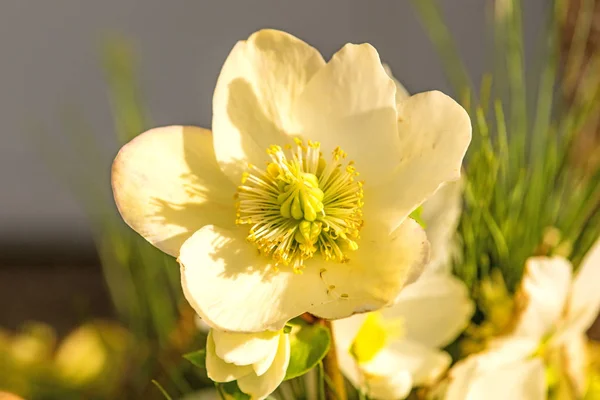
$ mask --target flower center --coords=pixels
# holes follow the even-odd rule
[[[381,313],[376,311],[368,313],[363,323],[359,329],[349,349],[354,358],[360,363],[371,361],[393,338],[400,339],[404,334],[404,322],[401,318],[391,319],[385,319]]]
[[[289,147],[289,159],[280,146],[272,145],[266,150],[271,159],[265,170],[249,164],[249,171],[244,173],[237,194],[237,224],[251,225],[247,239],[256,245],[263,254],[270,256],[276,261],[276,265],[291,265],[296,272],[300,272],[304,262],[318,252],[328,261],[347,262],[346,252],[358,249],[357,241],[363,222],[362,217],[363,195],[362,182],[355,179],[358,175],[351,161],[342,166],[347,154],[339,148],[334,149],[330,163],[326,162],[320,152],[320,143],[309,141],[307,146],[298,138],[295,148]]]

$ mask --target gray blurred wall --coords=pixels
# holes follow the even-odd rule
[[[117,149],[99,56],[100,40],[110,33],[120,33],[132,39],[136,44],[142,61],[140,78],[148,107],[155,125],[178,124],[197,124],[209,128],[211,116],[211,97],[220,67],[235,42],[264,27],[280,28],[296,35],[318,48],[327,58],[346,42],[371,42],[411,93],[432,89],[449,90],[437,56],[407,0],[304,0],[300,1],[274,0],[102,0],[0,0],[0,243],[19,243],[27,248],[42,243],[88,245],[90,235],[88,223],[80,206],[42,156],[49,149],[41,142],[61,143],[65,138],[61,114],[66,106],[75,105],[94,130],[99,142],[98,149],[104,168],[104,181],[108,185],[108,168]],[[490,3],[484,0],[440,0],[445,10],[445,16],[473,80],[478,81],[488,66],[486,59],[490,53],[486,39],[485,21]],[[543,21],[546,0],[524,0],[526,37],[529,49],[535,44]],[[62,160],[61,153],[50,150],[51,159]],[[71,163],[68,168],[83,168],[83,164]]]

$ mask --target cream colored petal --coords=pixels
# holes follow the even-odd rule
[[[197,329],[201,332],[206,333],[208,333],[210,329],[211,329],[209,325],[200,318],[200,316],[196,315],[195,314],[194,321],[195,325]]]
[[[400,318],[403,322],[403,327],[407,338],[427,346],[441,348],[453,341],[467,326],[474,311],[474,306],[467,289],[463,282],[449,275],[441,274],[429,274],[423,276],[414,283],[406,287],[400,295],[396,304],[391,307],[382,310],[384,317],[389,319]]]
[[[282,329],[287,321],[305,312],[316,305],[334,301],[327,292],[327,287],[319,275],[319,269],[308,263],[302,274],[294,273],[290,267],[283,266],[276,272],[268,258],[259,254],[257,248],[245,241],[246,229],[227,230],[212,226],[207,226],[194,234],[182,247],[180,256],[182,287],[187,300],[195,310],[209,325],[222,330],[245,332],[256,332]]]
[[[279,340],[279,332],[268,331],[253,333],[249,333],[227,332],[214,329],[212,335],[217,356],[226,362],[238,365],[251,365],[269,357],[276,352]]]
[[[257,376],[261,376],[266,373],[271,366],[277,354],[277,347],[272,351],[268,354],[262,359],[252,364],[254,372]]]
[[[185,126],[170,126],[150,130],[140,135],[127,144],[119,152],[112,166],[112,184],[116,204],[125,222],[156,247],[174,256],[178,256],[181,245],[196,231],[207,224],[216,224],[222,226],[232,226],[235,221],[235,211],[233,207],[233,196],[236,188],[224,177],[217,165],[212,145],[212,136],[210,131],[201,128]]]
[[[405,284],[411,280],[416,278],[428,260],[429,246],[423,230],[416,222],[409,218],[390,236],[382,235],[382,230],[372,229],[365,227],[361,233],[362,238],[359,243],[359,249],[350,255],[350,260],[344,264],[330,263],[322,263],[321,274],[323,280],[330,289],[330,294],[334,302],[313,307],[309,310],[314,315],[329,319],[337,319],[347,317],[353,314],[372,311],[391,304],[395,301]]]
[[[364,322],[368,313],[364,313],[360,314],[356,314],[349,317],[332,321],[332,325],[333,333],[335,337],[335,341],[337,345],[342,347],[347,351],[350,347]]]
[[[422,212],[421,216],[425,224],[425,228],[428,239],[431,245],[431,258],[423,273],[451,273],[451,262],[452,254],[456,249],[455,236],[462,209],[463,180],[460,180],[452,182],[448,182],[440,187],[437,191],[422,204]]]
[[[215,137],[214,142],[217,158],[224,172],[237,184],[248,162],[261,166],[267,157],[266,150],[270,145],[284,146],[288,141],[288,135],[299,133],[291,118],[291,109],[296,99],[303,90],[310,79],[325,63],[318,51],[299,39],[285,32],[266,29],[254,33],[245,41],[238,42],[232,50],[223,66],[216,85],[213,100],[213,117],[212,126]]]
[[[577,335],[572,335],[569,339],[565,341],[562,347],[562,357],[561,361],[569,381],[569,389],[573,389],[579,398],[583,398],[588,385],[588,373],[589,361],[587,345],[588,340],[584,332]]]
[[[390,343],[388,347],[394,356],[398,358],[400,364],[403,365],[403,369],[408,370],[411,374],[414,386],[427,386],[431,385],[445,372],[452,362],[450,355],[445,352],[434,349],[423,345],[418,342],[409,340],[397,340]]]
[[[282,334],[280,338],[276,356],[271,366],[263,375],[259,376],[253,373],[242,378],[238,379],[238,385],[241,391],[250,395],[252,399],[260,400],[265,398],[275,390],[280,385],[284,378],[290,361],[290,344],[288,335]]]
[[[573,328],[582,332],[588,329],[595,320],[599,313],[600,309],[600,238],[586,255],[577,272],[572,286],[571,293],[568,303],[568,309],[567,318],[574,326]]]
[[[492,400],[546,400],[545,374],[543,362],[538,358],[520,361],[491,370],[481,371],[478,365],[478,355],[467,359],[457,364],[450,371],[449,384],[444,400],[477,400],[481,399]]]
[[[215,351],[215,346],[213,338],[213,329],[208,334],[206,350],[206,368],[208,377],[216,382],[229,382],[235,380],[252,373],[252,367],[248,365],[246,366],[239,366],[225,362],[225,361],[218,357]]]
[[[330,153],[338,146],[348,154],[348,160],[356,161],[356,168],[361,178],[365,180],[365,186],[375,185],[389,177],[400,156],[399,140],[396,121],[395,86],[384,70],[376,50],[369,44],[347,44],[333,56],[326,66],[317,72],[308,84],[294,106],[294,114],[301,129],[300,133],[303,138],[320,142],[325,159],[329,161]]]
[[[378,400],[394,400],[406,398],[412,389],[413,381],[410,372],[405,368],[404,361],[391,351],[387,349],[382,349],[373,359],[366,363],[360,363],[360,369],[362,374],[363,384],[369,397]]]
[[[471,139],[471,123],[467,112],[451,98],[438,91],[433,91],[413,95],[398,105],[398,130],[401,152],[400,157],[394,159],[394,176],[378,188],[370,200],[365,196],[365,208],[376,208],[390,224],[392,229],[417,207],[430,196],[445,182],[459,179],[462,161]]]
[[[564,312],[571,284],[572,268],[568,261],[560,257],[549,258],[545,257],[534,257],[527,260],[526,267],[519,292],[526,304],[519,317],[519,321],[512,335],[536,338],[541,338],[555,327]]]
[[[350,352],[350,343],[340,343],[338,339],[340,337],[338,333],[342,333],[343,329],[337,329],[338,326],[345,326],[337,324],[338,322],[348,320],[346,319],[340,320],[333,321],[333,327],[336,343],[337,354],[339,367],[343,374],[354,387],[361,388],[364,386],[364,382],[360,368],[355,359]],[[364,313],[358,316],[366,315]]]
[[[383,67],[386,73],[393,81],[395,85],[396,89],[396,93],[395,97],[396,101],[397,104],[410,97],[410,95],[404,86],[397,80],[393,74],[389,65],[385,63],[383,63]]]

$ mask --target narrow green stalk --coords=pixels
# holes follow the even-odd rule
[[[323,378],[330,383],[325,386],[325,400],[347,400],[347,396],[345,388],[345,383],[339,367],[335,342],[335,336],[333,332],[331,321],[323,319],[319,322],[324,326],[329,329],[331,338],[330,350],[329,351],[323,360],[323,365],[324,373]]]

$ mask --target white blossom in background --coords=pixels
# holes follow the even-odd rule
[[[462,180],[444,183],[421,206],[420,214],[430,246],[430,259],[423,273],[436,273],[440,272],[451,273],[451,258],[456,252],[456,243],[454,239],[462,210],[462,199],[464,184]],[[396,101],[398,105],[411,96],[405,88],[394,76],[389,64],[383,64],[386,72],[396,86]]]
[[[450,355],[440,349],[452,342],[462,332],[469,322],[474,308],[466,287],[461,281],[447,274],[427,274],[405,288],[399,297],[396,305],[373,313],[357,315],[333,322],[334,334],[337,342],[340,365],[344,373],[355,386],[365,391],[370,398],[382,400],[404,399],[413,387],[426,386],[434,384],[447,369],[452,361]]]
[[[254,400],[264,399],[280,385],[286,374],[290,359],[290,344],[289,335],[282,332],[237,333],[227,332],[211,329],[208,334],[206,350],[206,369],[208,377],[215,382],[230,382],[236,380],[240,390],[249,395]]]
[[[343,46],[327,63],[316,49],[285,32],[265,29],[236,44],[223,66],[214,92],[212,132],[196,127],[172,126],[148,130],[123,147],[113,164],[112,181],[115,200],[125,221],[152,244],[180,260],[183,294],[208,326],[225,331],[250,332],[279,331],[289,319],[306,312],[322,318],[335,319],[392,305],[405,285],[418,277],[428,259],[429,247],[424,231],[409,215],[445,182],[458,180],[463,157],[472,136],[468,113],[447,95],[434,91],[397,99],[395,85],[385,72],[375,48],[367,44]]]
[[[441,187],[422,205],[421,218],[423,220],[427,237],[430,243],[431,255],[430,259],[424,271],[424,274],[435,273],[443,273],[450,274],[452,267],[452,258],[457,252],[457,245],[455,237],[462,209],[463,181],[459,180],[454,182],[448,182]]]
[[[551,388],[557,399],[582,399],[587,387],[587,370],[588,363],[586,331],[593,323],[600,309],[600,239],[585,257],[577,273],[573,276],[571,263],[560,257],[535,257],[529,259],[518,296],[525,300],[525,306],[519,315],[517,325],[511,334],[493,341],[488,350],[459,362],[450,372],[446,400],[481,399],[502,399],[527,400],[546,399]]]

